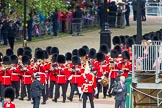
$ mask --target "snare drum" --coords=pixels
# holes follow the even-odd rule
[[[108,85],[109,83],[109,81],[107,77],[104,76],[101,78],[101,82],[100,82],[103,87],[104,85],[104,87]]]
[[[2,84],[5,85],[10,85],[11,83],[11,77],[9,76],[2,76]]]

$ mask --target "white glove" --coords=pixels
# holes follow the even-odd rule
[[[82,89],[81,91],[81,87],[78,87],[79,94],[83,94]]]
[[[95,94],[93,95],[97,95],[98,94],[98,90],[96,86],[95,90]]]
[[[100,82],[101,82],[101,78],[100,80],[97,81]]]

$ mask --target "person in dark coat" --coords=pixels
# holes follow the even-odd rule
[[[127,93],[127,91],[125,81],[125,77],[124,76],[120,76],[120,81],[115,84],[114,87],[114,91],[116,95],[115,96],[115,108],[125,108],[125,104]]]
[[[82,17],[83,12],[82,11],[80,8],[80,6],[78,6],[77,5],[76,10],[73,14],[73,19],[74,17],[73,24],[75,24],[74,28],[76,28],[76,31],[74,31],[78,33],[77,34],[78,36],[80,32],[80,28]]]
[[[136,21],[137,17],[137,0],[133,0],[132,2],[133,14],[133,20]]]
[[[56,8],[55,11],[52,16],[52,20],[53,24],[52,27],[53,25],[53,36],[57,36],[58,34],[58,25],[59,27],[58,18],[58,12]]]
[[[125,14],[126,26],[130,26],[129,20],[130,12],[130,7],[128,2],[127,1],[125,7],[126,11]]]
[[[17,27],[15,23],[11,20],[10,22],[9,20],[9,25],[7,29],[8,33],[8,35],[7,36],[10,47],[13,51],[14,47],[14,42],[16,34]]]
[[[33,20],[32,15],[30,15],[30,19],[27,21],[28,27],[28,41],[32,41],[32,37],[33,25]]]
[[[41,93],[44,88],[44,87],[38,79],[40,78],[39,74],[35,73],[34,73],[33,77],[34,75],[33,81],[31,85],[31,95],[33,102],[33,108],[39,108],[40,101],[40,97]]]
[[[5,18],[3,18],[2,21],[2,25],[1,32],[3,37],[4,45],[7,45],[8,44],[7,39],[7,32],[8,24],[8,20]]]
[[[104,25],[104,16],[103,11],[104,13],[104,9],[103,2],[98,8],[98,12],[100,23],[100,25],[101,29]]]
[[[109,6],[109,11],[108,16],[109,14],[108,19],[108,20],[110,27],[115,27],[116,21],[116,20],[117,6],[115,2],[116,1],[112,1]]]

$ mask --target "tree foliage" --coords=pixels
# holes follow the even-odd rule
[[[46,16],[47,16],[51,13],[55,11],[55,9],[57,9],[61,11],[66,11],[66,5],[65,1],[67,0],[26,0],[27,15],[28,14],[31,12],[39,12],[37,13],[41,12]],[[18,16],[23,17],[24,9],[24,0],[5,0],[5,11],[9,16],[14,17],[13,13],[16,12]]]

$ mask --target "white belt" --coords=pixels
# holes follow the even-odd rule
[[[23,75],[23,77],[31,77],[31,75]]]
[[[10,75],[18,75],[18,73],[13,73]]]
[[[58,75],[56,76],[62,77],[66,76],[64,75]]]
[[[80,77],[82,75],[73,75],[73,77]]]
[[[82,85],[92,86],[92,84],[84,84]]]
[[[10,78],[10,76],[1,76],[4,78]]]

